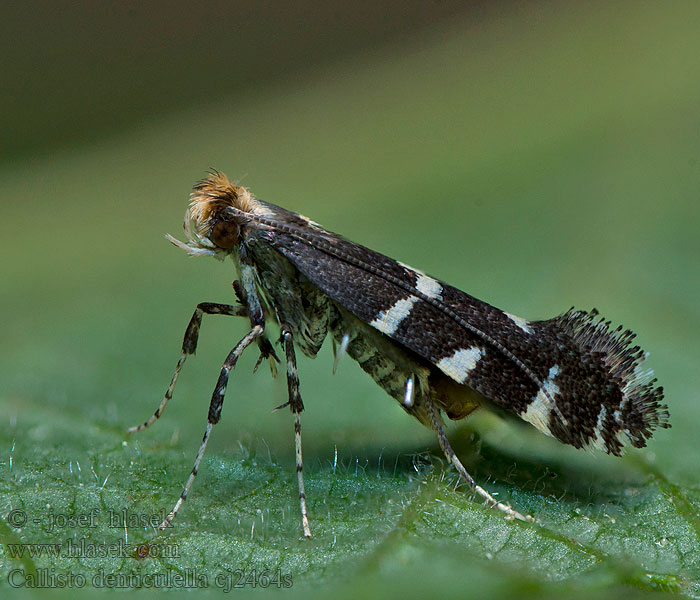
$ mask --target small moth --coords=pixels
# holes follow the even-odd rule
[[[277,323],[286,361],[288,401],[277,409],[289,406],[294,418],[296,461],[303,534],[310,537],[303,477],[300,416],[303,409],[294,349],[314,358],[329,333],[333,340],[337,363],[346,353],[410,414],[434,431],[445,455],[471,489],[511,519],[532,520],[500,502],[474,481],[453,451],[443,428],[443,414],[455,420],[464,418],[480,405],[502,408],[533,425],[543,433],[578,448],[594,448],[620,456],[626,444],[642,448],[657,427],[670,427],[662,390],[650,370],[642,368],[648,355],[631,343],[636,334],[618,327],[614,329],[597,313],[572,310],[549,320],[529,321],[500,310],[426,274],[326,230],[308,218],[253,197],[246,188],[231,183],[224,174],[214,171],[194,186],[184,224],[186,243],[167,235],[167,239],[193,256],[232,257],[238,275],[233,285],[239,304],[198,303],[184,335],[182,351],[163,401],[148,421],[128,431],[141,431],[157,421],[169,401],[185,359],[195,352],[203,314],[247,317],[251,330],[233,347],[223,364],[210,403],[206,428],[192,471],[174,508],[159,527],[164,530],[175,517],[193,484],[213,426],[219,421],[230,371],[246,348],[256,343],[262,359],[280,362],[266,334],[266,323]]]

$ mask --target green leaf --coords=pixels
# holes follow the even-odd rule
[[[369,55],[276,88],[251,89],[125,132],[123,137],[0,168],[0,195],[3,199],[3,342],[0,352],[0,590],[44,576],[45,587],[181,587],[281,589],[307,597],[601,597],[665,592],[700,598],[700,489],[698,485],[697,366],[700,361],[698,151],[700,90],[698,16],[634,3],[627,12],[548,12],[530,23],[517,14],[478,27],[456,23],[426,39],[425,46]],[[331,376],[332,356],[327,346],[315,361],[299,357],[306,484],[313,539],[302,540],[290,414],[268,412],[287,398],[283,379],[252,372],[256,353],[244,356],[232,376],[224,408],[189,498],[171,528],[159,535],[153,528],[173,506],[189,473],[206,423],[208,403],[222,360],[247,329],[244,321],[220,316],[204,318],[198,355],[187,361],[174,397],[161,419],[148,431],[128,436],[126,429],[153,414],[170,379],[186,324],[197,301],[233,301],[231,264],[188,258],[161,238],[180,229],[190,187],[211,165],[241,178],[259,197],[304,213],[329,228],[432,274],[515,314],[544,319],[575,306],[592,308],[636,331],[666,392],[673,426],[622,459],[577,451],[487,412],[451,426],[448,435],[468,470],[480,484],[537,520],[534,524],[511,522],[479,502],[446,465],[430,432],[409,418],[348,359]]]

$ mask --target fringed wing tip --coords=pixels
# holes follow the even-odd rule
[[[645,447],[647,439],[651,438],[656,428],[670,428],[668,407],[663,402],[663,387],[655,386],[657,379],[653,377],[653,370],[644,367],[648,356],[638,345],[631,346],[636,334],[620,326],[611,330],[611,321],[606,321],[595,308],[589,312],[572,309],[557,318],[558,324],[575,342],[578,346],[587,351],[600,354],[608,373],[619,387],[622,397],[619,408],[614,414],[618,427],[617,437],[619,442],[628,441],[634,447]],[[608,445],[603,450],[615,454],[621,454],[621,444],[612,446]]]

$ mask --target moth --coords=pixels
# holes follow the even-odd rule
[[[496,407],[520,417],[543,433],[578,448],[595,448],[619,456],[626,445],[643,448],[657,427],[669,427],[667,407],[651,370],[644,367],[647,354],[631,342],[636,335],[620,326],[615,329],[594,310],[587,312],[572,309],[549,320],[529,321],[503,311],[407,265],[330,232],[304,216],[255,198],[247,189],[229,181],[225,175],[215,170],[193,187],[184,225],[187,242],[165,237],[192,256],[232,257],[238,275],[233,285],[239,304],[199,303],[187,327],[175,371],[160,406],[146,422],[128,431],[141,431],[154,423],[166,407],[186,358],[195,352],[204,314],[247,317],[251,329],[232,349],[223,364],[210,402],[206,428],[190,474],[179,499],[159,529],[169,526],[184,502],[196,476],[213,427],[219,421],[229,375],[242,353],[251,345],[257,345],[261,361],[267,359],[273,368],[279,360],[266,333],[267,323],[277,323],[286,364],[288,401],[277,409],[289,407],[294,419],[296,463],[303,534],[311,537],[304,488],[300,415],[304,408],[300,393],[295,350],[314,358],[328,335],[333,338],[337,362],[347,354],[411,415],[434,431],[446,457],[474,492],[510,519],[533,520],[497,500],[471,477],[453,451],[443,428],[443,415],[458,421],[480,406]]]

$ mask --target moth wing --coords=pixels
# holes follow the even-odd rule
[[[274,247],[326,295],[365,322],[430,363],[458,383],[466,385],[537,427],[540,431],[576,447],[594,447],[613,454],[621,454],[625,442],[641,448],[657,426],[667,427],[668,410],[662,403],[663,390],[642,366],[646,354],[629,344],[634,335],[628,331],[607,329],[610,323],[598,318],[597,312],[571,311],[549,320],[529,322],[501,310],[381,254],[303,221],[300,227],[277,230],[270,234]]]
[[[486,330],[499,335],[509,333],[526,336],[525,332],[500,310],[457,289],[370,249],[316,227],[302,229],[302,236],[279,231],[273,233],[273,246],[316,286],[337,303],[374,328],[435,366],[456,382],[465,384],[516,414],[537,394],[538,385],[512,361],[504,360],[498,348],[485,342],[476,331]],[[470,323],[474,329],[466,328],[460,321]]]

